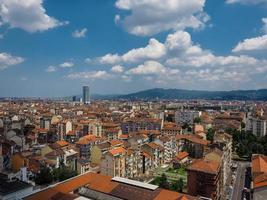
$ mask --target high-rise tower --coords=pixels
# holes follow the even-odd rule
[[[90,99],[89,86],[83,86],[83,103],[86,104],[90,104]]]

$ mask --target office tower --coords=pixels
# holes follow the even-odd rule
[[[73,96],[72,99],[73,102],[76,102],[77,101],[77,97],[75,96]]]
[[[90,104],[90,99],[89,90],[89,86],[83,86],[83,103],[86,104]]]

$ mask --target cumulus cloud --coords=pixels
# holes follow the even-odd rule
[[[257,37],[251,38],[246,39],[240,42],[234,47],[232,51],[236,53],[237,52],[243,52],[267,50],[267,18],[263,18],[262,20],[263,24],[263,28],[262,28],[265,34],[261,36]]]
[[[267,1],[265,0],[226,0],[226,3],[231,4],[238,3],[247,5],[252,4],[252,5],[261,4],[267,3]]]
[[[262,21],[264,25],[263,24],[263,28],[262,28],[264,33],[267,34],[267,18],[263,18]]]
[[[15,56],[13,56],[7,53],[0,53],[0,70],[2,70],[14,65],[20,64],[20,63],[24,62],[25,59],[21,57]]]
[[[24,1],[18,0],[0,0],[0,20],[2,24],[7,24],[12,28],[19,28],[31,33],[39,31],[43,31],[67,24],[69,22],[61,22],[54,18],[47,15],[46,12],[45,8],[43,6],[43,0],[22,0]]]
[[[129,33],[143,36],[156,34],[163,31],[172,30],[182,30],[186,28],[190,28],[197,29],[204,27],[206,22],[209,20],[209,16],[203,11],[205,4],[205,0],[163,0],[142,0],[138,1],[134,0],[116,0],[115,6],[119,9],[129,11],[132,13],[123,18],[116,14],[115,20],[117,24],[121,24]]]
[[[165,73],[166,71],[165,67],[161,64],[155,61],[146,61],[145,63],[140,65],[135,68],[130,69],[127,73],[130,74],[138,74],[144,75],[151,74],[149,75],[154,74],[158,74]]]
[[[46,72],[51,73],[57,71],[57,68],[55,66],[51,65],[47,67]]]
[[[247,51],[262,50],[266,50],[267,48],[267,35],[263,35],[263,36],[247,39],[246,39],[243,41],[238,43],[236,47],[231,51],[235,52]]]
[[[246,84],[261,74],[267,72],[267,61],[263,59],[259,59],[246,55],[238,55],[218,56],[213,54],[211,50],[204,49],[198,44],[193,42],[190,34],[185,31],[176,31],[176,32],[168,34],[164,42],[155,41],[158,43],[162,53],[159,54],[151,59],[145,51],[146,47],[130,50],[124,54],[120,55],[116,54],[107,54],[105,58],[117,63],[126,65],[128,70],[119,73],[126,80],[138,80],[140,76],[144,81],[151,82],[149,79],[153,79],[154,86],[160,86],[163,84],[166,86],[174,86],[178,84],[190,84],[197,88],[200,86],[215,87],[235,87],[239,88],[242,84]],[[130,62],[126,62],[125,55],[131,55],[130,57],[135,59],[126,59]],[[138,65],[133,66],[134,62]],[[195,83],[191,83],[193,79]]]
[[[74,63],[72,62],[65,62],[59,65],[61,68],[70,68],[74,66]]]
[[[102,64],[113,64],[121,62],[129,63],[133,63],[148,59],[158,59],[165,55],[166,53],[165,46],[157,40],[153,38],[151,39],[150,39],[147,46],[135,49],[133,49],[122,55],[114,54],[107,54],[104,56],[99,58],[99,62]]]
[[[116,73],[120,73],[124,72],[124,67],[120,65],[116,65],[112,67],[111,70],[112,72]]]
[[[105,71],[90,71],[86,72],[82,72],[74,73],[68,75],[67,78],[72,79],[87,79],[92,80],[103,79],[107,79],[111,78],[111,74],[110,74]]]
[[[82,38],[86,37],[87,32],[87,28],[84,28],[80,30],[75,30],[72,34],[73,37],[76,38]]]

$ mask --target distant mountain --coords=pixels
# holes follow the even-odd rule
[[[267,101],[267,89],[253,90],[244,90],[222,91],[205,91],[193,90],[173,89],[169,89],[155,88],[125,95],[122,95],[114,96],[115,98],[124,99],[129,99],[133,100],[138,99],[148,100],[163,99],[197,99],[218,100],[254,100]]]

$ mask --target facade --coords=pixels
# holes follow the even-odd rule
[[[119,147],[108,151],[101,163],[101,170],[100,168],[101,174],[102,174],[114,177],[117,176],[121,177],[125,177],[125,166],[126,162],[125,161],[126,155],[126,151],[123,147]]]
[[[83,103],[86,104],[90,104],[90,92],[89,94],[90,91],[89,86],[83,86]]]
[[[267,127],[267,121],[265,119],[261,118],[252,118],[252,133],[257,136],[260,137],[262,137],[266,135]]]
[[[220,162],[201,159],[193,162],[187,169],[188,174],[187,179],[187,184],[188,194],[194,196],[200,196],[208,198],[215,200],[220,199]]]
[[[262,155],[258,154],[253,154],[252,157],[252,169],[251,167],[252,173],[252,196],[253,200],[258,200],[267,199],[267,156]]]
[[[176,111],[175,114],[175,122],[178,124],[185,124],[183,123],[193,124],[195,118],[199,117],[201,116],[201,112],[199,111],[195,111],[190,110],[186,111]]]
[[[137,181],[135,181],[124,178],[115,177],[107,176],[90,172],[89,172],[68,180],[42,190],[28,196],[23,199],[28,200],[33,200],[40,199],[44,200],[59,199],[71,199],[80,200],[84,199],[113,200],[122,200],[120,199],[129,200],[167,200],[198,200],[199,198],[184,194],[164,189],[159,188],[158,186]]]
[[[147,118],[145,119],[132,119],[122,122],[121,125],[122,133],[124,134],[132,132],[137,132],[141,130],[157,130],[157,131],[161,130],[162,122],[162,120],[158,119]]]

